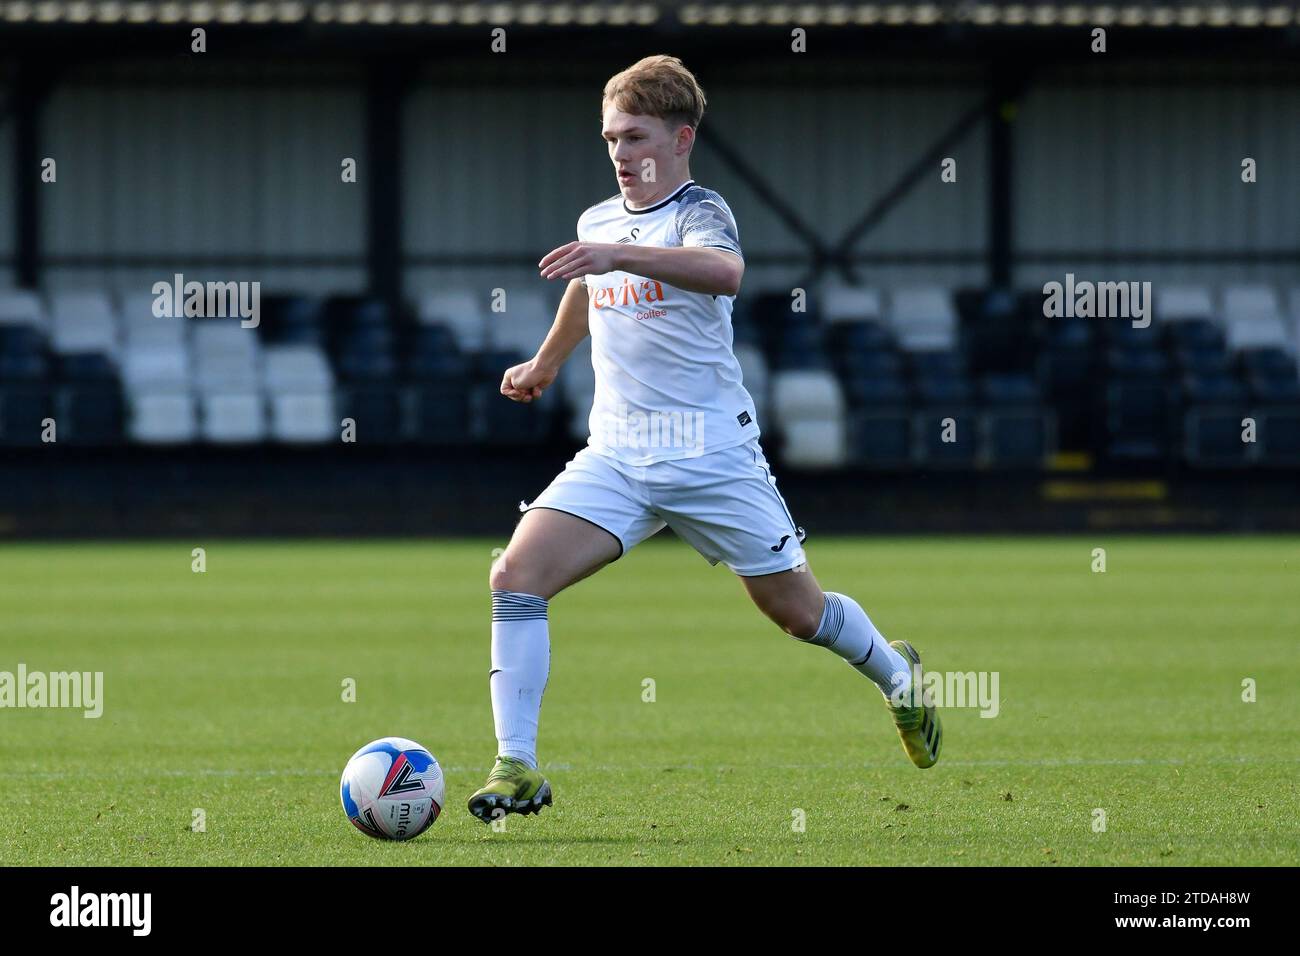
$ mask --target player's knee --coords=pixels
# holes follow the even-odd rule
[[[492,565],[489,576],[489,585],[491,590],[503,590],[530,593],[525,586],[527,582],[527,575],[523,573],[524,569],[515,566],[507,559],[507,554],[502,554]]]
[[[808,641],[815,637],[819,631],[821,617],[820,612],[813,613],[810,609],[798,607],[780,608],[777,613],[771,615],[773,619],[789,636],[802,641]]]

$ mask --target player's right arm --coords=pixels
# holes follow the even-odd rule
[[[588,315],[589,300],[587,290],[579,278],[569,282],[558,309],[556,319],[546,338],[533,359],[505,371],[500,390],[503,395],[515,401],[527,403],[538,397],[555,379],[561,366],[580,342],[589,334]]]

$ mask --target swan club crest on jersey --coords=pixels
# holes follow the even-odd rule
[[[760,435],[753,402],[743,383],[741,370],[733,350],[732,309],[735,297],[685,291],[653,278],[617,271],[584,277],[589,297],[589,324],[596,389],[589,422],[591,433],[588,444],[597,452],[637,466],[701,455],[742,444]],[[587,209],[577,221],[578,240],[627,245],[718,248],[743,259],[736,222],[722,196],[691,181],[685,182],[667,198],[645,209],[631,209],[619,194]]]

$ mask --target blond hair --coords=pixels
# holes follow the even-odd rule
[[[672,126],[688,125],[698,130],[706,105],[705,94],[694,76],[676,56],[654,55],[643,59],[610,78],[604,88],[601,107],[602,117],[608,105],[628,114],[653,116],[664,120]]]

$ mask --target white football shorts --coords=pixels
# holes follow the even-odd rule
[[[757,438],[737,446],[694,457],[653,463],[645,466],[628,465],[584,446],[534,502],[520,502],[522,513],[539,507],[565,512],[591,522],[619,539],[621,555],[667,526],[715,566],[720,560],[739,576],[756,576],[790,570],[803,563],[805,532],[795,523],[780,493]]]

